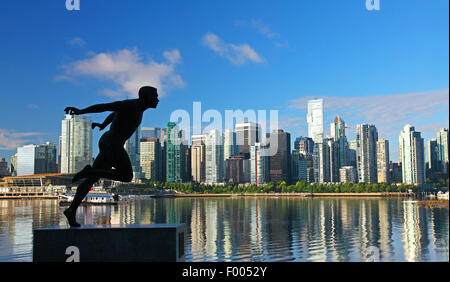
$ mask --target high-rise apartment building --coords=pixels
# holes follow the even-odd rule
[[[438,153],[438,161],[442,164],[440,164],[442,172],[444,172],[448,173],[449,163],[449,151],[448,153],[449,147],[449,132],[447,128],[442,128],[437,134],[437,140],[436,138]]]
[[[303,180],[307,181],[308,179],[307,173],[308,163],[308,156],[312,157],[312,154],[304,155],[300,153],[296,150],[293,150],[291,156],[291,175],[292,183],[297,183],[295,182]]]
[[[335,138],[325,138],[323,141],[327,143],[329,150],[329,164],[330,178],[330,182],[337,183],[339,182],[340,174],[339,170],[341,166],[340,163],[340,147],[338,142],[333,139]]]
[[[399,159],[401,163],[402,167],[402,175],[403,183],[410,184],[419,184],[425,182],[425,166],[424,145],[424,141],[421,137],[421,133],[416,131],[414,126],[407,124],[404,128],[400,133],[399,138]]]
[[[389,144],[388,140],[380,138],[377,142],[377,170],[378,174],[377,177],[378,183],[390,183],[389,174]]]
[[[441,163],[439,160],[439,154],[437,140],[433,139],[427,142],[428,162],[428,167],[431,171],[432,172],[436,172],[441,171]]]
[[[206,180],[206,141],[207,135],[192,135],[191,156],[191,169],[192,181],[199,183],[204,183]]]
[[[347,161],[349,166],[357,167],[356,157],[357,155],[356,153],[358,149],[358,145],[356,140],[351,140],[353,141],[349,141],[349,147],[347,153]]]
[[[322,141],[322,142],[315,143],[314,150],[313,158],[314,168],[314,178],[316,183],[327,183],[331,182],[330,161],[330,148],[327,142]]]
[[[356,137],[357,147],[356,156],[357,170],[359,182],[368,183],[377,183],[377,178],[378,174],[377,169],[377,155],[376,148],[377,150],[378,133],[376,128],[374,125],[364,124],[358,124],[356,130]]]
[[[224,142],[223,140],[224,152],[224,160],[226,161],[229,157],[239,155],[239,147],[237,144],[236,133],[230,129],[226,129],[223,134]]]
[[[308,100],[307,109],[308,110],[307,114],[308,132],[308,137],[312,138],[315,143],[321,143],[324,136],[323,121],[323,116],[324,108],[323,99],[316,99],[312,100]]]
[[[346,166],[348,163],[348,145],[345,128],[346,129],[345,123],[339,116],[334,119],[334,121],[330,126],[330,130],[331,136],[337,144],[339,153],[339,157],[338,164],[339,167]]]
[[[159,138],[160,136],[161,128],[153,127],[142,127],[140,131],[141,133],[141,138]]]
[[[91,120],[86,116],[82,116],[66,115],[64,120],[62,121],[61,142],[61,173],[77,173],[87,165],[92,164],[92,135]]]
[[[269,157],[264,154],[264,150],[268,150],[266,146],[261,145],[261,143],[257,143],[251,147],[250,156],[250,180],[251,184],[261,185],[269,182]]]
[[[223,168],[224,164],[223,153],[223,138],[221,132],[217,130],[212,130],[207,134],[206,143],[206,184],[222,183],[224,179],[224,173],[225,169]]]

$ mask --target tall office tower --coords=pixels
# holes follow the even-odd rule
[[[38,145],[27,145],[17,148],[17,176],[29,175],[47,173],[56,173],[56,144],[48,142],[46,144]]]
[[[313,154],[314,148],[314,141],[311,139],[313,138],[305,137],[298,137],[294,142],[294,150],[295,150],[301,154],[305,155],[312,154]]]
[[[328,183],[331,181],[330,160],[330,148],[327,142],[322,141],[321,143],[315,143],[314,149],[315,151],[313,155],[314,159],[314,176],[315,182],[320,183]]]
[[[357,148],[356,155],[357,169],[359,180],[359,182],[368,183],[377,183],[377,156],[376,149],[378,137],[378,133],[376,128],[374,125],[364,124],[358,124],[356,130],[356,134]]]
[[[141,138],[159,138],[160,136],[161,128],[153,127],[142,127],[140,131],[141,133]]]
[[[428,169],[429,169],[433,172],[441,171],[441,164],[439,160],[439,153],[438,148],[437,139],[433,139],[427,142],[428,160]]]
[[[291,178],[290,180],[291,174],[290,170],[291,162],[291,158],[290,154],[291,152],[291,148],[290,133],[284,131],[280,129],[272,131],[271,133],[267,133],[267,139],[270,142],[277,140],[277,144],[269,143],[269,146],[277,145],[277,150],[275,155],[269,157],[269,175],[270,181],[275,182],[285,181],[290,184]]]
[[[223,182],[224,176],[224,170],[223,165],[224,167],[223,152],[223,143],[222,134],[217,130],[212,130],[207,134],[206,143],[206,183],[209,184],[219,183]]]
[[[144,178],[153,181],[161,181],[161,175],[162,171],[161,162],[161,148],[160,143],[158,138],[141,138],[140,143],[140,164]]]
[[[252,122],[245,121],[247,122],[238,123],[235,125],[236,131],[236,138],[237,144],[239,148],[239,153],[250,154],[250,146],[252,146],[256,143],[261,142],[261,125],[256,123]]]
[[[92,164],[92,135],[91,120],[86,116],[80,116],[66,115],[64,120],[62,120],[61,149],[61,173],[77,173],[87,165]]]
[[[351,166],[343,166],[345,167],[341,167],[339,171],[340,171],[340,182],[345,183],[349,182],[350,183],[357,183],[357,176],[355,167]]]
[[[57,152],[58,150],[57,165],[57,172],[60,173],[61,173],[61,156],[62,140],[62,136],[59,136],[58,141],[58,145]]]
[[[419,184],[425,182],[425,168],[424,145],[424,141],[421,137],[421,133],[416,131],[412,125],[408,124],[404,128],[400,133],[399,138],[399,159],[401,163],[402,167],[402,177],[403,183],[410,184]]]
[[[185,145],[185,157],[184,178],[184,182],[188,182],[192,181],[192,177],[191,162],[191,151],[188,145]]]
[[[223,134],[224,140],[223,144],[224,148],[224,160],[226,160],[230,157],[232,156],[239,155],[239,148],[237,144],[236,136],[235,132],[229,129],[225,129]]]
[[[164,128],[159,131],[158,138],[160,142],[161,150],[161,161],[160,165],[161,169],[161,181],[166,182],[167,180],[167,139],[168,141],[167,134],[167,128]]]
[[[346,135],[345,130],[345,122],[338,116],[334,119],[334,123],[331,123],[330,129],[331,135],[335,142],[338,144],[339,148],[338,147],[339,153],[339,167],[346,166],[348,163],[348,159],[347,161],[348,155],[348,144]]]
[[[449,151],[448,153],[449,147],[449,133],[448,129],[444,128],[443,128],[437,133],[437,137],[438,157],[439,162],[440,160],[442,172],[444,172],[448,173],[449,161]]]
[[[293,150],[291,156],[291,175],[292,183],[296,183],[298,181],[304,180],[306,181],[308,179],[307,174],[308,163],[307,156],[304,155],[300,153],[296,150]]]
[[[389,174],[389,141],[381,138],[377,140],[377,170],[378,174],[377,177],[378,183],[390,183]]]
[[[206,135],[192,135],[191,156],[191,169],[192,181],[199,183],[204,183],[206,180]]]
[[[166,172],[167,170],[166,182],[184,182],[186,179],[185,172],[186,150],[186,146],[183,142],[183,133],[178,127],[175,123],[169,121],[167,129],[167,165]]]
[[[348,158],[347,157],[348,165],[350,166],[357,167],[356,156],[357,155],[356,153],[358,149],[357,141],[355,140],[353,140],[349,142],[349,147],[347,152]]]
[[[323,99],[316,99],[312,100],[309,100],[307,105],[308,111],[307,115],[308,131],[308,137],[312,138],[315,143],[321,143],[324,136],[323,121],[324,106]]]
[[[255,145],[251,146],[250,159],[250,180],[251,184],[261,185],[269,182],[269,157],[263,154],[263,150],[268,149],[260,143],[256,143]]]
[[[6,158],[0,158],[0,178],[6,176],[10,175],[9,174],[8,168],[8,164],[6,160],[4,159]]]
[[[335,139],[331,138],[325,138],[323,141],[327,143],[329,150],[329,164],[330,178],[330,182],[337,183],[339,182],[340,174],[339,170],[341,166],[340,165],[340,150],[339,143],[333,140]]]
[[[17,153],[13,155],[10,160],[10,175],[13,176],[17,176]]]
[[[133,182],[137,182],[143,177],[142,175],[142,171],[140,163],[140,128],[139,126],[129,139],[125,142],[124,147],[126,151],[128,154],[132,167],[133,173]]]

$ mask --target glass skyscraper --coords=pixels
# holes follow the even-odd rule
[[[399,161],[401,162],[403,183],[410,184],[419,184],[425,182],[425,168],[424,145],[424,141],[421,137],[421,133],[416,131],[414,126],[407,124],[404,128],[400,133],[399,138]]]
[[[312,100],[309,100],[307,106],[308,114],[307,112],[308,133],[308,137],[312,138],[315,143],[321,143],[323,139],[324,135],[323,122],[323,116],[324,108],[323,99],[316,99]]]
[[[66,115],[65,119],[62,120],[61,143],[61,173],[76,173],[82,169],[87,165],[92,163],[92,135],[91,120],[86,116],[80,116]]]
[[[374,125],[364,124],[358,124],[356,130],[356,139],[357,145],[356,156],[357,170],[359,182],[366,183],[378,183],[377,178],[378,174],[377,167],[377,151],[378,131]]]

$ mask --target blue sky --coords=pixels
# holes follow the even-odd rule
[[[364,0],[318,1],[285,0],[281,1],[211,1],[201,0],[179,1],[103,1],[81,0],[81,11],[67,11],[63,0],[30,1],[3,1],[0,11],[0,156],[8,159],[20,145],[50,141],[57,143],[65,106],[81,107],[132,97],[142,83],[157,85],[162,95],[158,111],[146,112],[142,125],[164,127],[174,110],[183,109],[191,112],[193,101],[201,101],[203,110],[279,110],[280,126],[295,137],[307,134],[306,115],[306,99],[313,97],[325,98],[325,133],[337,113],[349,124],[349,138],[354,139],[354,129],[357,123],[373,123],[379,128],[379,135],[391,141],[391,158],[397,160],[398,133],[407,122],[415,125],[428,142],[441,127],[448,127],[449,110],[449,0],[380,0],[380,11],[367,11]],[[95,121],[102,121],[106,114],[91,115]],[[96,129],[93,140],[98,140],[99,134]]]

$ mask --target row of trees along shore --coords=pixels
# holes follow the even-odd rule
[[[133,193],[135,192],[154,193],[158,193],[162,189],[168,190],[169,189],[188,194],[223,194],[263,193],[372,193],[395,192],[407,192],[411,191],[415,193],[421,191],[421,187],[417,185],[376,183],[359,183],[355,184],[351,183],[331,184],[317,184],[309,183],[303,180],[298,182],[294,185],[288,185],[283,181],[279,183],[269,183],[263,186],[230,184],[220,185],[211,185],[195,183],[171,183],[167,182],[151,181],[144,184],[135,184],[113,188],[113,191]]]

